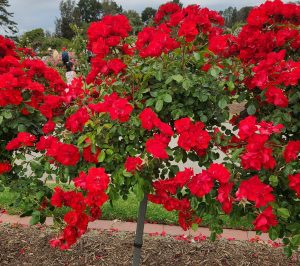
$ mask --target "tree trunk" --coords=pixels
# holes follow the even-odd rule
[[[140,203],[138,217],[136,232],[135,240],[134,241],[134,245],[133,266],[139,266],[140,264],[141,255],[141,251],[143,243],[143,239],[144,225],[145,217],[147,208],[147,204],[148,200],[146,194],[143,199]]]

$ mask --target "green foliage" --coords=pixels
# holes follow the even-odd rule
[[[18,31],[17,27],[17,23],[12,20],[13,14],[14,13],[9,12],[8,9],[10,6],[9,1],[7,0],[0,0],[0,25],[5,32],[10,33],[15,33]]]
[[[45,40],[45,34],[43,29],[42,28],[38,28],[24,33],[21,37],[19,42],[22,47],[27,47],[29,46],[36,50],[37,47],[41,47],[42,44]]]
[[[80,15],[81,21],[88,23],[99,20],[101,15],[102,7],[101,3],[97,0],[79,0],[79,1],[77,4],[78,11]]]
[[[71,0],[62,0],[59,7],[60,11],[60,17],[56,19],[56,23],[55,21],[56,27],[56,36],[63,37],[63,38],[70,39],[74,36],[74,32],[72,30],[70,26],[71,24],[80,25],[81,23],[79,10],[76,7],[76,2]]]
[[[155,15],[157,10],[151,7],[147,7],[142,11],[141,16],[141,18],[144,23],[148,23],[151,19],[153,19]]]

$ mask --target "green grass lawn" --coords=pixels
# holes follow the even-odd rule
[[[108,202],[105,203],[102,208],[102,215],[101,219],[110,220],[118,219],[124,221],[137,221],[138,207],[139,203],[136,198],[134,194],[131,194],[126,201],[121,199],[115,201],[113,206]],[[177,220],[178,218],[176,212],[169,212],[164,209],[161,205],[154,204],[150,202],[148,204],[146,218],[147,222],[153,223],[168,224],[178,224]],[[15,207],[11,204],[13,204],[16,197],[16,194],[7,190],[3,191],[5,192],[0,192],[0,209],[4,209],[10,214],[20,214],[23,212],[22,207]],[[237,220],[230,220],[228,216],[224,216],[226,223],[226,228],[245,229],[252,229],[251,225],[245,220],[235,221]],[[61,209],[57,209],[57,212],[62,214],[67,211],[67,208],[63,208]],[[53,187],[58,186],[55,184],[49,184],[49,187]],[[67,188],[66,184],[61,186]]]

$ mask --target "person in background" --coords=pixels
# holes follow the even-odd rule
[[[62,49],[62,59],[63,65],[67,67],[66,65],[69,61],[70,60],[68,52],[66,48],[64,46]]]
[[[76,72],[74,70],[74,63],[70,61],[66,63],[66,77],[67,83],[69,86],[72,82],[72,81],[76,76]]]

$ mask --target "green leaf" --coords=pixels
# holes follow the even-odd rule
[[[288,209],[284,208],[278,208],[277,211],[278,216],[286,220],[287,219],[290,217],[290,214]]]
[[[183,76],[179,74],[175,75],[173,75],[172,78],[174,80],[178,83],[182,82],[183,80]]]
[[[128,172],[125,170],[124,169],[123,174],[125,177],[132,177],[132,173]]]
[[[278,233],[276,228],[275,227],[271,227],[269,230],[269,235],[270,239],[274,241],[275,240],[278,238]]]
[[[155,74],[155,78],[159,81],[163,80],[162,79],[162,71],[160,70],[161,71],[157,71]]]
[[[295,247],[298,247],[300,244],[300,234],[293,236],[291,240],[290,239],[290,243]]]
[[[249,105],[247,109],[247,113],[250,115],[252,115],[256,113],[256,109],[255,105],[251,104],[252,105]]]
[[[98,160],[99,162],[103,162],[105,159],[106,155],[105,150],[101,150],[101,152],[99,156],[98,155]]]
[[[169,94],[165,94],[163,97],[164,102],[169,103],[173,102],[172,101],[172,96]]]
[[[27,129],[26,129],[25,125],[21,124],[19,124],[18,127],[18,132],[26,132]]]
[[[193,223],[191,227],[193,231],[197,231],[199,227],[199,225],[195,223]]]
[[[229,91],[233,91],[235,87],[234,83],[232,81],[228,81],[227,84]]]
[[[269,181],[271,185],[271,186],[276,187],[277,187],[278,183],[278,177],[274,175],[272,175],[269,177]]]
[[[0,116],[0,126],[2,124],[3,120],[3,116]]]
[[[86,137],[87,136],[83,135],[79,137],[77,143],[79,145],[83,143],[85,141]]]
[[[191,208],[196,211],[198,209],[199,203],[198,199],[196,197],[192,197],[191,202],[190,200],[191,206]]]
[[[241,148],[237,149],[233,152],[231,156],[232,160],[234,160],[235,161],[243,151],[244,149],[245,148]]]
[[[7,119],[11,119],[12,118],[12,114],[11,111],[7,110],[5,110],[3,114],[3,116]]]
[[[224,109],[228,104],[226,99],[225,98],[221,98],[223,99],[219,100],[218,105],[221,109]]]
[[[199,53],[195,52],[193,52],[194,57],[196,61],[199,61],[200,59],[201,58]]]
[[[29,225],[34,225],[39,223],[40,222],[40,218],[41,214],[40,211],[34,211],[32,214],[32,216],[29,223],[31,224]]]
[[[190,89],[192,86],[192,82],[191,84],[190,80],[184,80],[182,84],[182,87],[186,90]]]
[[[159,112],[162,110],[163,106],[163,101],[161,100],[159,100],[156,102],[155,109],[158,113]]]

